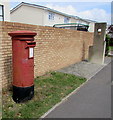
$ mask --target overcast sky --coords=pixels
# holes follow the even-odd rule
[[[76,0],[70,0],[70,2],[66,0],[60,0],[60,2],[58,2],[59,0],[52,2],[50,1],[52,0],[48,0],[49,1],[47,2],[44,1],[48,1],[46,0],[41,0],[41,2],[38,2],[38,0],[37,1],[31,0],[30,1],[30,2],[28,1],[30,0],[24,0],[23,2],[32,3],[34,4],[41,5],[54,9],[58,11],[72,15],[78,16],[82,18],[88,19],[95,20],[99,22],[108,22],[110,25],[111,21],[111,3],[110,1],[112,0],[97,0],[99,1],[94,0],[90,1],[89,3],[88,0],[86,1],[88,2],[84,2],[87,0],[80,0],[80,2],[76,2]],[[11,8],[15,7],[17,5],[21,2],[23,1],[19,0],[17,1],[19,2],[13,2],[13,0],[12,0],[11,4]]]

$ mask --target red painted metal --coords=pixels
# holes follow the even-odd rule
[[[13,70],[13,82],[12,84],[17,87],[29,87],[33,85],[34,83],[34,57],[30,58],[29,57],[29,49],[30,47],[33,48],[36,46],[36,42],[34,42],[34,37],[37,33],[29,31],[16,31],[8,33],[12,38],[12,54]]]

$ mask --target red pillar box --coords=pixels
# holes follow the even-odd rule
[[[12,54],[13,70],[13,100],[18,103],[26,101],[32,99],[34,95],[34,47],[36,46],[36,42],[34,42],[34,35],[35,37],[37,33],[29,31],[16,31],[8,33],[12,38]]]

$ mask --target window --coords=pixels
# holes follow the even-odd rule
[[[51,12],[49,12],[48,19],[50,20],[54,20],[54,16],[55,14]]]
[[[64,17],[64,23],[69,23],[69,18],[68,17]]]
[[[3,9],[3,5],[0,5],[0,21],[4,21],[4,14]]]

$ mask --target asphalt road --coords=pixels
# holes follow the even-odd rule
[[[71,96],[59,106],[57,107],[44,118],[111,118],[111,99],[113,102],[113,94],[111,94],[111,92],[113,93],[113,86],[111,90],[111,80],[113,77],[112,71],[111,71],[113,68],[113,60],[112,63],[109,64],[105,67],[92,78],[83,86],[75,93]],[[113,109],[113,104],[112,107]]]

